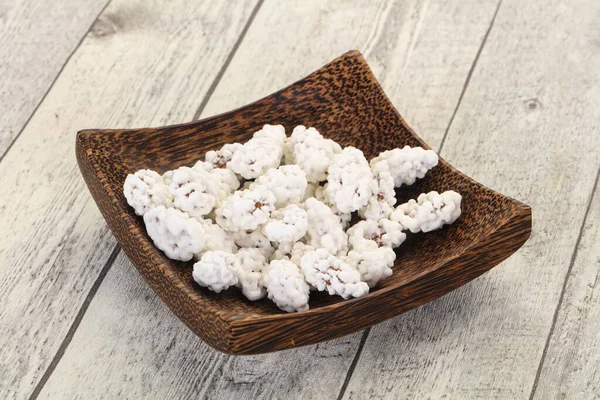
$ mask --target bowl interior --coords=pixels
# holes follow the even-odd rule
[[[383,93],[363,61],[344,66],[353,59],[346,57],[327,66],[306,78],[266,98],[234,111],[190,124],[152,129],[101,131],[89,138],[96,149],[101,149],[96,157],[102,161],[104,178],[117,199],[116,206],[130,217],[133,225],[129,228],[139,231],[151,243],[146,233],[142,218],[136,216],[128,206],[122,193],[122,186],[127,174],[142,168],[148,168],[162,172],[184,165],[192,165],[210,151],[230,142],[244,142],[265,123],[284,125],[288,136],[296,125],[315,126],[325,137],[335,140],[343,146],[354,146],[362,150],[369,159],[386,150],[407,145],[428,147],[407,126]],[[405,243],[398,249],[393,275],[379,283],[369,296],[389,286],[401,286],[442,266],[444,262],[461,254],[480,239],[488,235],[514,212],[515,205],[513,201],[488,189],[467,177],[440,158],[440,164],[415,184],[397,191],[397,205],[423,192],[453,190],[463,195],[463,213],[457,222],[438,231],[425,234],[409,234]],[[269,300],[249,302],[235,289],[216,294],[198,286],[192,279],[192,263],[173,262],[157,251],[156,257],[163,271],[177,275],[186,286],[185,291],[202,303],[236,315],[254,315],[258,317],[283,313]],[[343,301],[340,297],[314,292],[310,299],[311,310]]]

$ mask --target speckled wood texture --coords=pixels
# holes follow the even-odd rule
[[[155,247],[146,233],[142,218],[135,215],[123,196],[122,188],[126,175],[142,168],[154,169],[160,173],[184,165],[192,165],[209,150],[217,149],[226,143],[244,142],[266,123],[283,124],[288,134],[297,125],[315,126],[324,136],[347,146],[359,147],[369,159],[384,150],[408,145],[429,148],[408,126],[386,96],[361,54],[352,50],[307,77],[269,96],[234,111],[191,123],[157,128],[118,130],[83,130],[77,134],[76,153],[81,172],[94,199],[122,248],[148,284],[189,328],[215,349],[232,354],[251,354],[275,351],[321,342],[364,329],[443,295],[475,278],[504,260],[524,244],[531,232],[531,207],[487,188],[461,173],[440,157],[440,164],[415,184],[397,191],[398,205],[423,192],[453,190],[463,195],[463,214],[453,225],[431,233],[409,234],[407,240],[397,250],[393,276],[383,280],[366,296],[349,300],[319,292],[311,292],[309,312],[284,313],[268,300],[250,302],[236,289],[216,294],[198,286],[192,279],[192,264],[170,260]]]

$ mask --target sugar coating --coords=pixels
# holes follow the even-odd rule
[[[390,214],[394,211],[393,207],[396,202],[394,187],[394,180],[390,172],[388,163],[380,162],[371,167],[373,172],[374,180],[374,184],[372,194],[367,203],[367,204],[358,211],[359,215],[364,219],[368,219],[379,220],[384,218],[388,218]]]
[[[196,170],[202,170],[207,172],[215,178],[219,188],[219,200],[220,200],[236,191],[239,188],[240,184],[238,177],[232,170],[225,168],[216,168],[209,162],[199,160],[192,168]]]
[[[346,213],[356,211],[367,204],[372,193],[374,184],[373,174],[366,159],[361,151],[353,147],[347,147],[333,157],[332,162],[328,169],[327,182],[327,190],[330,202],[338,208],[341,212]]]
[[[147,169],[142,169],[132,174],[128,175],[124,183],[124,194],[128,203],[134,210],[136,214],[141,216],[153,208],[162,205],[166,207],[172,207],[173,203],[173,197],[170,193],[168,187],[164,182],[162,177],[154,171]]]
[[[287,243],[283,242],[285,243],[280,243],[270,260],[285,259],[291,261],[296,265],[300,266],[302,257],[306,252],[314,250],[315,248],[302,242],[291,243]]]
[[[235,255],[235,261],[234,266],[237,271],[238,277],[237,287],[241,290],[245,297],[252,301],[258,300],[266,296],[266,290],[264,286],[263,272],[268,267],[268,263],[263,255],[258,249],[246,248],[241,248]]]
[[[286,164],[296,164],[305,172],[307,181],[314,183],[320,182],[325,180],[327,176],[327,170],[334,155],[341,151],[341,147],[335,142],[325,138],[314,128],[310,128],[300,125],[295,128],[285,144],[285,158]]]
[[[194,169],[187,167],[181,167],[173,172],[169,189],[174,198],[174,206],[182,211],[187,212],[191,217],[199,218],[211,212],[219,199],[225,195],[219,193],[219,188],[220,184],[218,180],[207,172],[201,169]]]
[[[219,226],[209,219],[201,219],[200,221],[205,233],[205,243],[202,251],[194,255],[194,259],[200,260],[203,254],[208,251],[213,251],[220,250],[235,254],[238,249],[232,237]]]
[[[164,252],[168,258],[175,260],[187,261],[192,259],[193,255],[202,251],[205,245],[205,233],[202,224],[195,219],[190,218],[188,214],[173,208],[166,208],[162,204],[145,213],[143,217],[148,234],[153,241],[156,247]]]
[[[268,170],[272,168],[277,168],[280,164],[283,153],[283,142],[285,139],[285,131],[281,125],[277,126],[265,125],[262,130],[255,133],[253,137],[234,153],[227,166],[245,179],[254,179],[262,175]],[[281,135],[283,133],[283,141]]]
[[[287,138],[285,131],[285,128],[281,125],[275,125],[265,124],[262,129],[258,131],[253,134],[253,139],[266,139],[270,142],[275,143],[283,149],[284,144]]]
[[[258,249],[265,258],[268,259],[272,256],[274,249],[271,243],[267,237],[262,233],[262,226],[258,226],[256,230],[240,230],[236,232],[231,234],[235,244],[241,248],[249,248]]]
[[[398,222],[387,219],[382,219],[378,221],[372,220],[363,220],[358,222],[347,230],[349,243],[350,247],[355,250],[365,250],[376,249],[384,246],[392,248],[400,246],[406,238],[406,234],[402,232],[403,226]]]
[[[326,249],[317,249],[317,250],[306,252],[301,259],[301,268],[308,283],[320,291],[326,291],[331,295],[338,295],[346,299],[353,297],[359,297],[368,293],[369,287],[366,283],[361,281],[361,276],[357,269],[353,268],[347,263],[331,254]]]
[[[308,216],[308,227],[306,237],[306,243],[316,248],[323,248],[335,255],[345,255],[348,247],[348,237],[343,228],[338,218],[326,204],[314,198],[308,198],[304,206]]]
[[[328,183],[323,186],[319,186],[315,191],[314,197],[318,200],[324,203],[329,206],[331,210],[338,218],[343,228],[346,229],[350,222],[352,217],[351,213],[344,213],[339,210],[336,206],[331,203],[327,189]]]
[[[263,233],[270,241],[277,242],[295,242],[301,239],[306,234],[308,227],[308,216],[305,210],[294,204],[287,205],[287,207],[273,211],[269,219],[262,229]]]
[[[232,158],[234,153],[241,149],[243,145],[240,143],[233,143],[229,144],[225,144],[220,150],[214,151],[210,151],[205,154],[205,161],[211,164],[214,168],[219,169],[225,169]]]
[[[462,198],[460,194],[454,191],[447,191],[440,194],[435,191],[430,191],[432,192],[420,194],[416,200],[412,199],[409,202],[399,205],[390,217],[393,221],[398,221],[404,228],[416,233],[421,231],[426,232],[432,231],[440,228],[445,224],[451,224],[461,215],[461,202]]]
[[[380,280],[391,276],[393,272],[392,267],[395,261],[396,255],[392,248],[386,246],[374,249],[357,251],[352,249],[344,260],[351,266],[355,267],[361,275],[361,280],[367,283],[370,288],[373,288]]]
[[[264,284],[267,290],[268,296],[279,308],[287,312],[294,312],[305,311],[309,309],[308,303],[310,288],[306,282],[303,274],[299,267],[290,261],[282,259],[283,260],[275,260],[271,261],[264,276]]]
[[[193,279],[200,285],[218,293],[232,286],[236,285],[238,281],[237,268],[235,264],[236,256],[231,253],[223,251],[209,251],[204,254],[200,260],[193,265]]]
[[[414,147],[406,146],[401,149],[397,148],[392,150],[388,150],[381,153],[376,157],[371,160],[371,167],[381,162],[387,163],[390,171],[394,179],[395,185],[397,187],[414,184],[417,178],[422,179],[427,172],[438,164],[438,155],[432,150],[426,150],[420,147]]]
[[[225,230],[231,232],[235,232],[239,230],[255,230],[258,226],[267,222],[271,211],[275,210],[275,196],[271,191],[263,187],[259,186],[251,190],[236,191],[230,196],[224,199],[216,211],[216,221]]]
[[[307,185],[306,177],[304,171],[296,165],[283,165],[278,168],[274,168],[269,170],[263,175],[257,178],[255,182],[249,188],[253,188],[261,185],[274,193],[276,200],[275,207],[284,207],[291,203],[298,203],[302,201]]]

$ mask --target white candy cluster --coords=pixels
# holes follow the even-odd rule
[[[452,190],[439,194],[433,190],[395,208],[395,187],[412,184],[438,164],[438,156],[431,150],[406,147],[383,152],[369,162],[358,148],[341,146],[332,140],[324,138],[316,129],[297,126],[288,138],[282,125],[264,125],[248,142],[227,144],[218,150],[210,151],[192,167],[183,166],[162,175],[145,168],[127,176],[123,186],[125,198],[136,214],[143,217],[148,234],[158,249],[171,259],[183,261],[195,260],[192,276],[199,285],[217,293],[236,286],[248,300],[255,301],[266,297],[286,312],[308,311],[310,291],[323,291],[346,299],[365,295],[383,279],[391,276],[396,254],[394,250],[406,240],[406,232],[428,232],[452,223],[461,215],[461,196]]]

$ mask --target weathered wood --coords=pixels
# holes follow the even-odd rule
[[[468,285],[437,301],[372,329],[345,395],[351,399],[366,398],[525,398],[529,397],[591,192],[600,161],[597,150],[600,145],[597,122],[600,118],[600,68],[595,39],[599,30],[594,18],[600,10],[600,3],[589,2],[535,1],[527,2],[504,0],[443,148],[442,155],[462,171],[495,189],[528,202],[533,207],[534,223],[532,237],[523,248],[501,266]]]
[[[535,399],[552,399],[556,398],[577,399],[589,399],[597,397],[600,393],[600,280],[600,187],[597,187],[582,233],[573,266],[569,274],[563,299],[540,373],[540,377],[535,390]]]
[[[315,1],[302,5],[280,2],[265,3],[202,115],[206,116],[248,103],[288,84],[295,78],[308,74],[335,55],[352,48],[363,49],[377,76],[389,71],[382,82],[386,91],[422,137],[433,145],[438,145],[455,106],[469,69],[494,12],[496,2],[472,2],[467,6],[460,1],[435,3],[397,2],[391,5],[363,3],[357,8],[361,14],[355,14],[354,6],[343,1],[328,5]],[[220,398],[236,398],[263,394],[263,398],[336,398],[358,346],[360,335],[353,335],[319,345],[286,352],[261,356],[214,358],[214,352],[200,342],[169,312],[157,318],[153,317],[154,303],[167,310],[139,278],[131,288],[127,283],[136,273],[129,262],[120,258],[111,270],[82,322],[80,329],[42,393],[42,397],[68,392],[71,397],[92,393],[103,394],[108,380],[124,390],[140,393],[152,383],[152,397],[174,397],[218,392]],[[154,345],[159,330],[168,344],[175,339],[179,347],[168,367],[160,367],[165,357],[164,347]],[[143,292],[151,297],[143,307],[127,306]],[[108,305],[116,294],[124,306],[121,312]],[[113,367],[134,359],[135,367],[124,371]],[[143,330],[141,321],[160,328]],[[70,389],[59,382],[63,378],[72,384]],[[115,383],[126,379],[126,388]],[[125,277],[120,268],[129,269]],[[135,321],[122,327],[123,321]],[[317,28],[326,21],[327,28]],[[194,384],[176,384],[190,381]]]
[[[0,103],[2,108],[0,114],[0,159],[23,127],[48,90],[63,66],[84,36],[108,0],[94,0],[83,2],[76,0],[62,0],[58,2],[50,2],[42,0],[10,0],[1,2],[0,10]]]
[[[360,147],[368,160],[387,150],[407,146],[427,146],[400,117],[371,72],[365,60],[357,50],[344,54],[302,80],[245,107],[209,119],[164,127],[127,130],[87,130],[79,133],[76,148],[78,163],[89,190],[120,245],[149,285],[196,334],[214,348],[230,354],[258,354],[318,343],[346,335],[374,325],[439,297],[481,275],[514,253],[529,237],[531,230],[531,210],[527,205],[484,187],[453,168],[443,158],[424,178],[402,192],[399,203],[431,191],[457,190],[462,196],[462,213],[459,221],[441,231],[411,238],[404,242],[394,262],[396,272],[362,298],[351,301],[317,292],[310,295],[310,311],[303,313],[284,313],[268,300],[251,303],[236,289],[216,295],[205,289],[200,289],[192,277],[192,261],[184,263],[168,259],[147,235],[144,222],[127,203],[122,193],[127,175],[141,168],[151,168],[162,173],[178,165],[194,165],[201,155],[230,143],[246,142],[267,121],[275,120],[290,131],[300,123],[317,127],[329,138],[343,146]]]
[[[79,175],[73,150],[76,131],[89,126],[149,126],[190,119],[206,94],[251,14],[255,2],[248,2],[232,8],[227,1],[132,1],[119,0],[111,3],[92,28],[91,32],[71,59],[18,140],[0,163],[0,225],[6,234],[0,242],[0,303],[0,398],[23,398],[30,394],[48,367],[110,254],[114,241]]]

